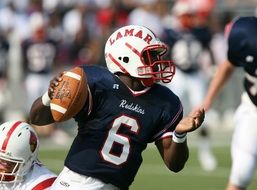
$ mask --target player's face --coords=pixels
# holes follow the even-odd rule
[[[143,54],[144,61],[146,65],[151,65],[156,61],[160,60],[160,57],[158,52],[156,51],[145,51]],[[159,69],[158,65],[153,65],[153,71],[156,72],[159,70]]]
[[[194,15],[192,14],[184,14],[182,15],[181,15],[178,17],[181,24],[184,28],[192,28],[194,19]]]
[[[4,176],[5,172],[6,174],[10,174],[17,171],[18,170],[18,166],[17,163],[16,163],[6,160],[0,158],[0,178],[2,181],[6,181],[7,179],[9,182],[11,176],[9,176],[9,178],[5,178]]]

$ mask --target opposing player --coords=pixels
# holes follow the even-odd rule
[[[220,64],[209,87],[207,95],[203,103],[202,107],[208,110],[221,90],[232,74],[236,67],[241,67],[245,70],[244,85],[245,92],[242,94],[241,103],[236,112],[234,117],[235,127],[231,146],[232,166],[227,190],[245,190],[253,178],[257,162],[257,147],[255,146],[257,143],[257,90],[257,24],[257,17],[237,17],[226,27],[226,33],[228,46],[227,61],[222,64]]]
[[[9,121],[0,125],[0,190],[44,190],[48,189],[52,184],[56,178],[55,174],[51,172],[38,161],[37,158],[39,146],[39,140],[33,128],[28,124],[24,122],[18,121]]]
[[[84,189],[91,190],[104,189],[109,190],[120,189],[127,190],[133,181],[142,161],[142,151],[146,148],[148,143],[154,142],[167,167],[172,171],[178,172],[184,167],[189,155],[186,138],[186,134],[200,127],[204,119],[204,110],[201,109],[183,119],[183,109],[179,98],[167,88],[156,83],[157,81],[170,82],[175,72],[173,62],[166,60],[162,60],[161,56],[166,52],[166,46],[156,38],[154,34],[147,28],[135,25],[129,25],[119,29],[110,36],[105,45],[105,57],[108,69],[94,66],[82,66],[87,77],[89,93],[88,100],[82,109],[74,118],[78,124],[78,133],[65,160],[64,168],[53,185],[51,190],[67,189],[71,190]],[[50,112],[49,102],[58,83],[62,78],[57,76],[50,83],[47,96],[40,97],[33,103],[30,116],[31,122],[37,125],[43,125],[54,122]]]

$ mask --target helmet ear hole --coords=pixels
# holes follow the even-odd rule
[[[128,63],[129,61],[129,57],[123,57],[123,62]]]
[[[124,63],[128,63],[129,61],[129,57],[125,56],[127,57],[118,57],[118,59],[123,61]]]

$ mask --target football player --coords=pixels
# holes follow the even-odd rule
[[[235,127],[231,146],[232,166],[229,181],[227,186],[227,190],[245,190],[248,186],[253,178],[257,162],[257,147],[255,146],[257,143],[257,72],[257,17],[238,17],[226,26],[225,34],[227,38],[228,48],[227,57],[228,59],[222,64],[220,64],[209,87],[207,94],[202,106],[203,107],[208,110],[221,90],[232,74],[236,67],[242,67],[245,73],[244,82],[244,86],[245,92],[243,92],[240,105],[237,109],[234,116],[234,121]]]
[[[74,118],[78,124],[78,133],[65,160],[64,168],[53,185],[51,189],[55,190],[64,189],[74,190],[81,189],[93,190],[102,189],[108,190],[121,189],[125,190],[129,188],[142,162],[142,153],[146,148],[148,143],[155,142],[163,161],[171,171],[178,172],[183,169],[189,155],[186,137],[187,133],[195,130],[201,125],[204,119],[204,110],[200,109],[183,119],[183,109],[180,100],[171,90],[157,83],[158,81],[170,82],[175,72],[175,68],[171,61],[162,59],[162,55],[166,52],[167,48],[149,29],[136,25],[128,25],[118,29],[108,39],[105,46],[105,58],[108,69],[95,66],[82,66],[87,77],[87,83],[89,91],[89,95],[86,103],[82,109]],[[56,86],[62,78],[58,76],[51,81],[47,93],[33,103],[30,114],[31,122],[37,125],[45,125],[54,122],[50,110],[49,104]]]
[[[39,140],[33,128],[28,124],[24,122],[18,121],[9,121],[0,125],[0,190],[44,190],[48,189],[52,184],[56,178],[56,175],[50,171],[40,163],[37,159],[38,152],[39,146]]]
[[[175,1],[173,8],[172,6],[171,16],[175,18],[166,26],[164,31],[163,40],[170,48],[170,54],[177,68],[176,75],[171,83],[167,83],[166,86],[172,89],[180,98],[182,102],[187,104],[187,109],[184,109],[185,115],[193,108],[198,105],[203,101],[207,88],[208,81],[211,77],[210,73],[211,69],[215,62],[212,55],[210,44],[212,36],[207,24],[208,17],[204,17],[204,21],[198,14],[200,8],[195,7],[195,1]],[[198,132],[197,144],[198,158],[200,164],[203,170],[208,171],[213,171],[217,166],[217,162],[212,150],[211,134],[208,115],[207,114],[204,124]]]

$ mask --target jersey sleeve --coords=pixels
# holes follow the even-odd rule
[[[179,110],[177,110],[177,112],[173,117],[170,123],[167,124],[163,129],[164,130],[162,130],[154,136],[154,141],[155,141],[165,138],[171,137],[173,132],[175,129],[178,123],[179,123],[183,116],[183,109],[181,103],[180,106]]]
[[[57,178],[55,177],[49,177],[51,178],[47,178],[43,180],[34,186],[31,190],[48,190],[48,189],[50,190],[50,188],[55,180]]]
[[[257,22],[257,18],[255,17],[236,17],[232,22],[231,29],[228,36],[228,51],[227,53],[228,59],[233,65],[241,67],[245,67],[246,70],[249,70],[249,65],[256,65],[257,54],[256,47],[256,42],[257,36],[256,38],[257,26],[256,28]]]
[[[159,140],[163,138],[171,137],[172,135],[172,133],[175,129],[177,125],[183,117],[183,107],[180,100],[174,93],[170,91],[171,92],[166,92],[162,98],[167,98],[169,99],[169,104],[167,104],[162,108],[163,110],[161,118],[159,124],[159,126],[157,126],[156,130],[153,136],[153,141]],[[166,93],[166,97],[165,96]]]

